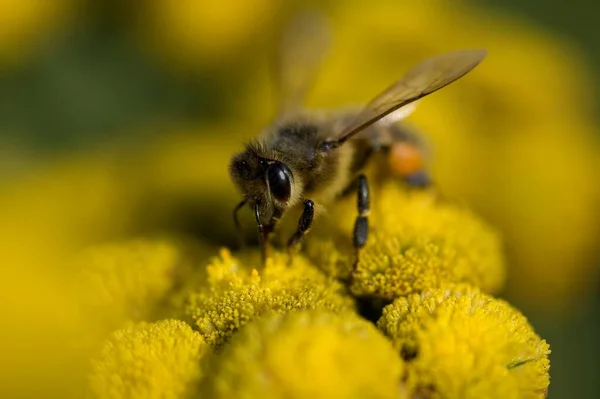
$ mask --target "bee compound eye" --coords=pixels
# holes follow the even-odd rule
[[[271,195],[279,201],[284,202],[288,201],[291,195],[291,172],[287,166],[281,163],[277,163],[270,166],[267,170],[267,179]]]

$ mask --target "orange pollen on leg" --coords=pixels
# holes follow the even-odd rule
[[[391,170],[396,174],[402,176],[406,176],[422,170],[424,165],[423,157],[420,150],[414,145],[407,143],[397,143],[391,147],[388,160]]]

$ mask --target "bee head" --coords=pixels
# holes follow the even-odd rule
[[[292,171],[284,162],[266,157],[259,146],[249,145],[244,152],[239,153],[232,158],[229,169],[231,178],[234,183],[241,192],[249,206],[253,209],[258,205],[259,214],[263,223],[269,223],[271,219],[279,219],[290,204],[294,187],[294,177]]]

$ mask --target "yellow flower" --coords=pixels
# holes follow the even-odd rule
[[[93,361],[90,379],[91,397],[116,399],[151,398],[185,398],[192,394],[202,375],[200,360],[208,352],[208,347],[203,341],[199,334],[195,332],[184,322],[176,320],[165,320],[154,323],[139,323],[115,332],[106,342],[98,358]]]
[[[506,139],[506,166],[503,170],[503,181],[510,182],[512,189],[501,199],[491,199],[494,209],[490,211],[490,220],[505,231],[505,236],[513,238],[509,241],[513,261],[509,273],[508,295],[531,304],[547,307],[546,311],[567,312],[573,310],[587,300],[589,290],[596,290],[594,283],[600,276],[600,264],[597,260],[599,231],[589,223],[593,220],[600,220],[598,212],[600,201],[598,178],[598,147],[586,137],[546,137],[543,141],[533,137],[520,137],[516,135]],[[516,216],[512,222],[503,219],[507,212],[514,212]],[[525,169],[529,177],[522,176]],[[536,149],[537,153],[532,154],[530,149]]]
[[[0,226],[0,238],[10,250],[4,253],[10,262],[48,266],[49,259],[59,262],[66,256],[96,243],[115,240],[120,237],[166,230],[183,232],[182,225],[192,216],[200,215],[206,218],[221,212],[230,212],[237,199],[227,173],[228,156],[234,152],[239,144],[237,138],[222,138],[232,129],[225,127],[204,126],[184,132],[173,131],[165,134],[169,139],[149,141],[142,150],[105,149],[100,153],[71,156],[33,168],[3,187],[0,197],[0,212],[3,222]],[[233,223],[221,223],[218,230],[212,225],[209,230],[212,234],[222,230],[221,237],[235,237]],[[222,137],[209,139],[202,136],[207,130]],[[208,225],[204,219],[195,225]],[[38,250],[29,251],[33,246]]]
[[[110,329],[118,327],[122,323],[129,320],[143,321],[150,316],[159,302],[172,286],[176,268],[182,261],[181,254],[178,248],[166,241],[134,240],[128,242],[100,245],[90,248],[79,255],[75,261],[82,270],[76,283],[80,289],[86,312],[94,314],[105,327]]]
[[[351,291],[357,295],[374,296],[389,300],[412,292],[441,287],[451,282],[469,282],[488,292],[498,291],[504,283],[504,266],[500,241],[495,231],[466,209],[458,205],[446,202],[433,191],[408,191],[398,182],[388,181],[378,190],[372,189],[369,241],[360,253],[360,261],[351,275]],[[356,200],[351,198],[336,206],[327,222],[336,226],[337,231],[332,234],[330,226],[316,226],[307,242],[307,250],[313,261],[331,273],[346,277],[354,261],[354,251],[351,245],[351,234],[356,212]]]
[[[343,288],[341,284],[324,276],[313,266],[300,256],[294,256],[292,263],[288,265],[288,256],[276,253],[270,258],[263,269],[260,265],[257,252],[253,252],[243,260],[236,259],[226,250],[222,250],[220,258],[214,258],[207,268],[208,284],[189,296],[184,312],[193,321],[207,343],[214,346],[222,345],[235,331],[254,318],[272,313],[284,313],[299,309],[324,309],[336,312],[351,308],[353,303],[349,297],[343,295]]]
[[[153,0],[143,2],[139,31],[142,42],[150,49],[157,52],[167,62],[176,66],[193,67],[204,66],[235,59],[243,49],[244,44],[248,44],[248,39],[262,31],[269,23],[277,3],[271,0],[229,0],[214,2],[199,2],[195,0],[180,0],[176,1],[164,0]]]
[[[64,23],[66,19],[72,16],[75,2],[71,0],[56,0],[49,2],[45,0],[28,0],[24,1],[0,0],[0,60],[2,64],[19,61],[23,56],[28,56],[30,51],[42,40],[47,40],[49,35]]]
[[[386,308],[377,325],[391,339],[407,361],[408,383],[413,391],[433,397],[456,398],[541,398],[546,396],[549,383],[549,345],[539,338],[523,315],[504,301],[490,297],[467,285],[458,285],[447,288],[432,290],[399,298]]]
[[[95,315],[82,315],[78,306],[79,298],[63,276],[55,270],[34,269],[29,267],[2,262],[3,266],[0,272],[0,312],[1,316],[0,321],[0,351],[3,355],[0,359],[0,370],[2,370],[2,383],[0,387],[0,397],[9,398],[34,398],[42,396],[49,398],[64,398],[75,397],[72,393],[81,391],[84,380],[81,364],[82,354],[73,347],[73,342],[80,340],[83,332],[87,330],[86,322]]]
[[[5,255],[13,262],[48,266],[49,261],[62,259],[67,255],[91,244],[121,234],[126,231],[135,209],[136,195],[122,180],[122,172],[115,163],[108,161],[104,156],[74,156],[28,170],[21,178],[7,185],[0,198],[0,209],[3,222],[0,228],[0,238],[10,250]]]
[[[204,392],[208,397],[215,398],[241,397],[246,398],[393,398],[398,399],[407,397],[401,385],[403,363],[390,344],[371,324],[352,314],[346,313],[337,315],[320,310],[295,312],[285,315],[277,315],[247,324],[213,362]]]

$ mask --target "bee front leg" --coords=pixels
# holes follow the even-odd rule
[[[307,233],[311,226],[313,221],[314,213],[314,202],[311,200],[305,200],[303,212],[299,220],[298,227],[296,232],[289,240],[287,244],[288,252],[291,255],[291,249],[299,243],[303,236]]]
[[[266,262],[266,260],[269,256],[270,252],[269,237],[270,233],[274,231],[276,220],[272,219],[269,224],[263,225],[261,221],[259,207],[258,202],[255,206],[255,216],[257,224],[259,230],[261,251],[261,258],[263,266]]]
[[[236,206],[233,211],[233,218],[236,231],[238,238],[238,244],[242,249],[245,245],[245,239],[243,229],[238,217],[238,213],[241,208],[246,204],[246,198],[236,205]]]
[[[358,180],[357,201],[358,215],[355,222],[353,233],[353,245],[356,251],[356,257],[354,265],[355,269],[359,260],[359,252],[361,248],[363,248],[367,240],[369,227],[368,224],[368,216],[370,208],[370,203],[368,183],[365,175],[359,175]]]

